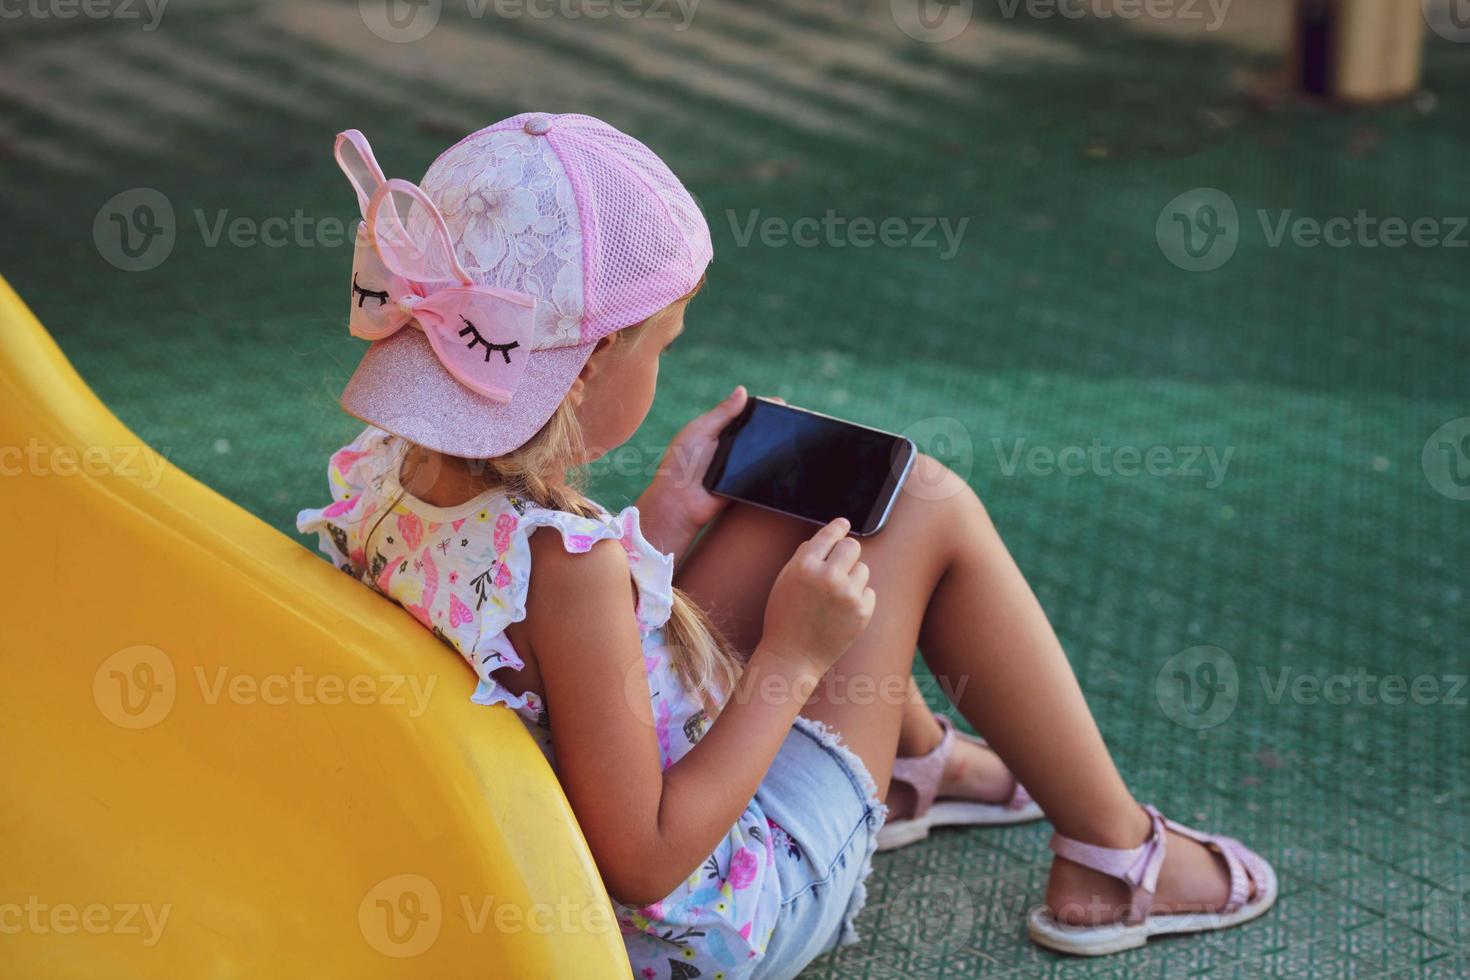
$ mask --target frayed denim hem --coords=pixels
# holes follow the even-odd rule
[[[877,834],[886,820],[888,807],[878,798],[876,784],[863,761],[842,742],[839,734],[820,721],[800,716],[795,718],[794,726],[815,741],[839,760],[853,782],[853,788],[865,806],[865,820],[868,837],[857,882],[843,916],[834,949],[861,941],[854,922],[867,901],[866,882],[872,872],[872,862],[877,843]]]

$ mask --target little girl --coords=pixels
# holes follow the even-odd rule
[[[701,481],[718,434],[749,397],[742,386],[680,432],[639,504],[612,515],[577,492],[573,471],[632,437],[653,401],[661,354],[677,337],[713,253],[706,222],[682,184],[645,145],[587,115],[519,114],[469,136],[438,157],[419,185],[385,178],[360,132],[342,133],[335,153],[364,211],[352,276],[350,331],[372,342],[341,400],[368,428],[330,459],[333,504],[297,517],[339,568],[396,602],[468,661],[480,679],[473,700],[515,710],[553,765],[611,895],[638,977],[792,977],[816,956],[852,941],[874,849],[916,841],[940,823],[1008,823],[1045,814],[1056,830],[1047,893],[1027,922],[1033,941],[1068,953],[1101,954],[1141,946],[1152,935],[1223,928],[1263,915],[1278,894],[1272,867],[1235,840],[1186,828],[1134,800],[1115,769],[1052,629],[973,491],[935,460],[921,457],[884,531],[860,544],[841,519],[816,531],[792,519],[710,496]],[[988,745],[929,713],[910,675],[915,646]]]

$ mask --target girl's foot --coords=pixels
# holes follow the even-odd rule
[[[1142,946],[1150,935],[1211,930],[1239,924],[1263,914],[1275,901],[1277,884],[1274,872],[1265,861],[1232,839],[1198,832],[1167,820],[1149,807],[1149,839],[1133,850],[1093,847],[1055,835],[1051,847],[1059,853],[1052,866],[1046,894],[1047,908],[1032,915],[1030,932],[1037,943],[1066,952],[1093,955]]]
[[[944,731],[939,744],[925,756],[897,758],[885,803],[889,806],[887,821],[878,836],[878,850],[889,850],[925,839],[933,827],[956,825],[1002,825],[1038,819],[1042,813],[1001,760],[982,740],[956,731],[947,716],[935,716]]]
[[[1166,832],[1167,858],[1161,869],[1152,909],[1159,914],[1219,911],[1227,901],[1230,893],[1230,876],[1225,861],[1204,845],[1172,832]],[[1058,920],[1071,925],[1090,925],[1117,921],[1132,903],[1132,889],[1124,882],[1058,856],[1053,860],[1046,895],[1046,904]],[[1249,897],[1256,897],[1253,885]]]
[[[957,739],[943,767],[936,794],[937,798],[953,798],[985,803],[1004,804],[1014,793],[1017,781],[996,753],[984,744]],[[917,792],[909,783],[893,779],[884,802],[889,806],[889,820],[905,819],[913,816],[917,801]]]

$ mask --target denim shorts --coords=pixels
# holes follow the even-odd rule
[[[877,833],[886,817],[886,808],[877,797],[875,785],[863,762],[820,722],[798,716],[755,795],[767,818],[789,835],[792,860],[776,860],[783,901],[771,939],[752,976],[780,980],[793,978],[816,957],[859,940],[853,921],[865,902],[865,880],[870,873]]]

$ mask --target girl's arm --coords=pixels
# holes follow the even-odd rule
[[[674,554],[676,562],[682,560],[698,533],[719,514],[728,501],[704,490],[703,479],[715,450],[720,431],[744,409],[748,396],[744,386],[738,386],[720,404],[687,424],[672,441],[661,462],[654,479],[637,501],[642,529],[648,540],[662,551]]]
[[[601,542],[585,555],[567,554],[553,534],[535,534],[531,540],[535,577],[528,599],[527,635],[542,678],[560,780],[610,893],[625,904],[643,906],[662,899],[693,872],[723,838],[751,799],[811,689],[868,622],[874,602],[856,540],[846,537],[846,522],[833,522],[800,547],[773,587],[764,634],[733,694],[705,736],[676,764],[663,771],[637,622],[632,609],[628,560],[617,542]]]

